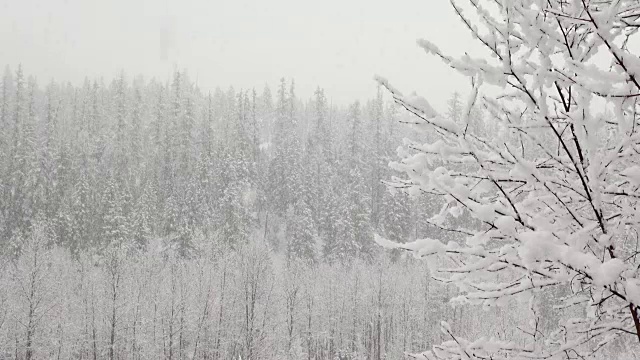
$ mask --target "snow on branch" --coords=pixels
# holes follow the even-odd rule
[[[434,111],[427,100],[415,94],[404,95],[381,76],[375,78],[414,119],[405,121],[427,131],[424,139],[407,140],[398,152],[402,159],[391,164],[394,169],[405,174],[403,190],[411,194],[428,194],[442,197],[446,205],[434,218],[458,237],[453,241],[426,239],[400,244],[376,237],[378,245],[409,251],[419,256],[439,257],[433,276],[456,285],[461,292],[455,301],[486,305],[538,297],[547,292],[565,294],[552,298],[558,308],[573,309],[579,316],[561,321],[554,329],[520,328],[532,338],[525,344],[501,340],[465,340],[446,330],[449,340],[425,353],[409,355],[418,359],[479,359],[591,357],[619,337],[640,341],[640,261],[638,257],[640,217],[640,141],[639,124],[640,58],[626,46],[640,25],[640,11],[635,0],[543,2],[528,0],[498,2],[473,0],[467,5],[478,14],[478,25],[463,13],[466,8],[452,0],[453,9],[466,27],[494,55],[489,59],[475,59],[467,54],[457,58],[444,54],[433,42],[418,40],[419,47],[471,79],[473,88],[460,118],[445,117]],[[479,124],[472,114],[477,107],[485,111],[489,120]],[[499,94],[483,92],[482,83],[497,85],[503,89]],[[609,63],[593,56],[600,49]]]

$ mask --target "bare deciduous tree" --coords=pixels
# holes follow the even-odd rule
[[[466,7],[452,0],[453,10],[492,57],[485,59],[466,54],[459,58],[451,57],[426,40],[418,40],[418,45],[470,79],[472,87],[459,122],[440,116],[426,100],[416,95],[405,96],[382,78],[378,80],[412,116],[406,120],[428,135],[428,142],[408,141],[401,152],[404,158],[393,166],[408,177],[395,185],[415,194],[432,194],[445,200],[446,206],[431,219],[456,235],[459,241],[446,242],[427,238],[403,245],[378,238],[381,245],[413,251],[419,257],[439,255],[441,260],[430,260],[436,270],[434,276],[458,286],[461,295],[454,302],[468,304],[501,305],[513,299],[530,303],[533,313],[539,315],[535,301],[536,293],[557,288],[568,290],[568,295],[555,300],[558,307],[579,309],[575,317],[561,320],[556,330],[542,333],[537,321],[512,330],[530,338],[525,344],[500,339],[471,341],[454,334],[446,323],[442,327],[449,340],[415,358],[430,359],[571,358],[590,355],[620,336],[640,340],[638,262],[636,257],[640,176],[638,97],[640,93],[640,59],[628,46],[636,36],[640,18],[638,1],[623,0],[615,1],[469,1]],[[472,108],[484,108],[495,131],[486,134],[473,128]],[[480,225],[445,220],[469,213]]]

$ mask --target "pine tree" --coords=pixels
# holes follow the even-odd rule
[[[103,209],[102,224],[102,237],[100,247],[107,247],[113,245],[119,246],[128,242],[130,238],[129,214],[126,213],[127,199],[126,188],[120,187],[117,179],[113,175],[107,179],[101,201]]]
[[[131,153],[131,167],[134,173],[135,182],[140,182],[141,173],[141,166],[148,155],[145,151],[146,140],[143,134],[145,111],[145,100],[142,93],[142,85],[138,83],[134,83],[133,96],[133,100],[131,112],[131,133],[128,147]]]
[[[379,86],[376,98],[370,106],[370,115],[373,131],[371,154],[369,158],[369,162],[371,185],[371,222],[374,229],[378,228],[380,220],[380,209],[383,197],[384,187],[382,183],[382,179],[386,178],[388,161],[385,163],[386,153],[386,148],[387,142],[383,141],[385,137],[383,124],[384,110],[384,106],[381,88]]]
[[[116,165],[116,175],[119,180],[124,180],[126,176],[126,171],[130,168],[128,148],[126,140],[126,137],[129,131],[128,126],[128,93],[127,82],[125,78],[124,72],[121,72],[114,85],[115,88],[114,99],[115,112],[116,140],[114,155],[113,154]]]
[[[364,145],[361,134],[363,130],[359,101],[351,106],[348,117],[348,131],[346,140],[346,158],[340,163],[340,174],[342,181],[339,190],[343,195],[340,200],[338,225],[336,234],[334,255],[340,258],[357,256],[369,257],[372,249],[372,230],[370,221],[371,213],[369,194],[364,176],[365,170],[365,165],[362,159],[364,152]]]
[[[287,98],[284,78],[282,79],[278,94],[277,117],[275,141],[275,155],[270,164],[269,173],[269,203],[273,208],[275,213],[279,215],[284,215],[289,207],[296,201],[297,187],[300,180],[299,174],[297,173],[299,158],[301,150],[299,141],[296,135],[297,129],[296,117],[294,108],[295,100],[293,92],[293,84]]]
[[[307,202],[301,196],[293,206],[289,210],[287,217],[287,246],[286,251],[288,259],[300,259],[312,262],[316,261],[316,234],[311,209]]]

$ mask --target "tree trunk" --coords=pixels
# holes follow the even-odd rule
[[[635,327],[637,336],[640,343],[640,320],[638,314],[638,306],[637,306],[630,302],[629,306],[630,312],[631,312]]]

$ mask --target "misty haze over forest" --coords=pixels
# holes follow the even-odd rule
[[[341,13],[332,2],[305,8],[279,0],[271,5],[225,4],[207,21],[215,7],[195,0],[160,7],[137,0],[124,15],[125,3],[83,5],[72,1],[39,5],[30,1],[0,4],[1,38],[9,47],[0,81],[0,360],[9,359],[264,359],[353,360],[376,359],[637,359],[640,355],[640,104],[640,58],[637,53],[640,4],[636,1],[456,1],[426,5],[407,0],[403,12],[390,4],[346,4]],[[405,32],[420,28],[425,12],[429,20],[416,48],[422,53],[374,46],[377,33],[380,44],[412,42]],[[249,35],[261,28],[262,43]],[[159,33],[159,57],[152,54]]]

